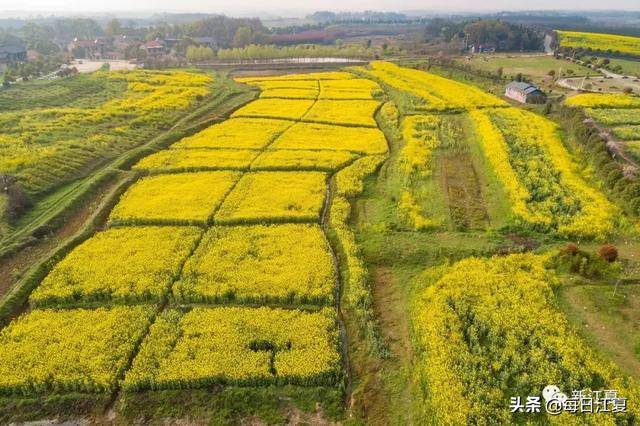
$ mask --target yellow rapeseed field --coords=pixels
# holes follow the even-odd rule
[[[234,170],[247,170],[260,151],[256,150],[238,149],[169,149],[161,151],[146,157],[133,166],[133,170],[139,170],[151,173],[171,173],[193,171]]]
[[[319,219],[326,193],[326,174],[319,172],[258,172],[245,174],[224,202],[215,216],[215,221],[219,223],[291,222],[311,222]]]
[[[416,96],[424,101],[424,105],[414,105],[415,109],[434,110],[471,109],[482,107],[508,106],[506,102],[499,98],[487,93],[476,87],[445,78],[426,72],[403,67],[387,62],[372,62],[370,65],[371,69],[361,69],[368,74],[379,79],[393,88],[407,92]]]
[[[378,129],[359,127],[342,127],[316,123],[298,123],[293,126],[273,143],[272,148],[277,149],[319,149],[351,151],[366,154],[375,154],[386,153],[388,149],[387,142],[383,133]]]
[[[404,144],[399,156],[399,163],[406,174],[418,173],[423,176],[429,175],[431,172],[429,165],[433,151],[437,148],[440,142],[437,133],[437,127],[440,121],[439,117],[432,115],[418,115],[405,117],[402,123],[402,132]]]
[[[500,108],[490,112],[470,111],[484,153],[510,198],[513,213],[518,220],[541,232],[555,231],[564,236],[585,237],[602,239],[611,234],[616,222],[616,209],[600,191],[588,185],[580,175],[573,160],[562,143],[556,126],[551,121],[532,113],[513,108]]]
[[[243,83],[252,84],[257,82],[282,81],[298,81],[313,80],[311,81],[320,80],[337,80],[352,79],[356,77],[352,73],[340,71],[333,72],[323,72],[315,73],[295,74],[278,76],[260,77],[247,77],[237,78],[236,81]]]
[[[192,136],[184,138],[172,146],[176,148],[228,148],[251,149],[262,149],[275,139],[278,135],[284,131],[293,124],[291,121],[282,120],[247,118],[237,118],[228,120],[212,126]]]
[[[314,104],[314,100],[300,99],[259,99],[244,106],[233,113],[231,117],[259,117],[296,120],[301,119]]]
[[[637,415],[640,390],[637,382],[627,379],[613,364],[594,352],[579,335],[559,308],[554,291],[560,284],[556,276],[545,268],[546,256],[527,254],[486,259],[470,257],[451,266],[446,265],[428,270],[417,278],[415,284],[424,289],[419,296],[411,314],[418,344],[417,359],[412,374],[426,406],[431,408],[430,413],[436,424],[515,424],[517,416],[508,409],[509,398],[515,395],[537,395],[551,382],[561,389],[615,389],[629,399],[629,412],[601,421],[591,420],[588,414],[583,416],[566,413],[555,419],[560,424],[625,424]],[[543,412],[542,419],[554,423],[552,416]]]
[[[320,81],[320,88],[319,99],[373,99],[373,93],[380,93],[380,87],[373,81],[365,79],[351,79],[349,80],[326,80]]]
[[[640,56],[640,38],[636,37],[611,34],[591,33],[587,32],[565,31],[557,30],[560,47],[588,49],[589,50],[610,51],[619,52],[625,54]]]
[[[338,333],[334,311],[330,308],[313,313],[296,310],[275,309],[266,307],[254,308],[230,307],[208,308],[197,307],[185,314],[176,310],[168,310],[153,324],[149,334],[142,344],[141,349],[124,381],[125,390],[177,388],[195,388],[218,384],[257,385],[290,383],[304,385],[333,384],[341,377],[340,355],[338,351]]]
[[[573,96],[567,99],[565,103],[570,106],[594,108],[640,108],[640,97],[621,94],[605,94],[585,93]]]
[[[374,117],[374,113],[380,105],[380,102],[372,100],[318,100],[307,113],[302,120],[319,122],[328,124],[351,125],[373,127],[377,127]]]
[[[315,100],[318,96],[318,89],[303,89],[281,88],[277,88],[275,89],[271,89],[263,90],[260,94],[261,99],[277,98],[288,99],[304,99]]]
[[[114,390],[118,377],[127,365],[137,343],[146,331],[154,311],[153,307],[124,307],[102,308],[94,310],[35,310],[18,318],[0,332],[0,394],[31,396],[52,392],[56,393],[73,392],[106,393]]]
[[[247,302],[251,303],[266,302],[293,304],[315,303],[328,304],[332,302],[336,279],[329,248],[322,231],[318,225],[297,224],[267,225],[233,227],[225,226],[212,228],[205,236],[195,253],[185,264],[181,280],[174,285],[174,295],[179,301],[194,302]]]
[[[305,80],[272,80],[268,78],[262,80],[253,80],[246,83],[258,87],[262,91],[283,89],[306,90],[313,90],[317,93],[319,85],[315,79]],[[242,78],[236,80],[242,82],[244,82]]]
[[[194,227],[122,227],[100,232],[77,247],[58,263],[31,295],[30,300],[33,305],[70,305],[109,301],[132,302],[144,300],[160,301],[168,292],[169,286],[179,271],[179,267],[193,249],[202,231]]]
[[[205,224],[211,217],[240,176],[239,172],[223,171],[212,171],[210,172],[194,172],[144,177],[133,185],[122,197],[110,214],[110,222],[116,224]]]
[[[355,158],[357,155],[343,151],[321,150],[280,150],[267,150],[258,156],[251,166],[251,170],[307,170],[334,171],[342,168]]]

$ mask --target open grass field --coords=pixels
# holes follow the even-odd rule
[[[566,75],[570,74],[576,76],[595,76],[599,75],[597,72],[587,67],[561,59],[556,59],[552,56],[545,55],[515,54],[503,55],[505,54],[485,54],[481,55],[475,55],[469,59],[459,59],[461,63],[470,65],[474,68],[485,71],[496,73],[502,68],[503,75],[513,79],[519,74],[529,77],[535,81],[542,81],[552,71],[558,76]]]
[[[635,287],[639,281],[637,214],[620,203],[595,166],[586,166],[586,146],[576,150],[572,131],[553,113],[542,115],[533,108],[518,108],[474,85],[416,69],[380,61],[339,71],[237,79],[256,98],[228,111],[228,118],[204,119],[180,137],[130,158],[120,166],[129,179],[109,199],[101,219],[44,263],[15,298],[2,299],[0,325],[0,423],[54,418],[102,423],[298,424],[633,424],[640,415],[640,362]],[[594,415],[510,410],[510,398],[540,396],[550,383],[573,397],[573,391],[615,389],[627,402],[625,410]],[[636,97],[585,94],[569,98],[567,104],[589,111],[598,121],[635,134]],[[145,93],[163,75],[126,80],[127,88]],[[180,89],[166,89],[165,96],[187,97]],[[602,324],[630,331],[605,333]],[[617,173],[607,162],[600,168]],[[600,245],[612,241],[619,249]]]
[[[613,69],[620,74],[628,76],[634,76],[640,78],[640,60],[634,60],[615,58],[609,58],[610,63],[609,68]]]

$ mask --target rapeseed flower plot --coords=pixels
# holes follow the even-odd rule
[[[352,73],[340,71],[330,72],[296,74],[264,77],[246,77],[236,78],[236,81],[249,84],[268,82],[281,81],[285,82],[296,81],[302,81],[309,80],[313,81],[320,80],[339,80],[352,79],[356,78]]]
[[[300,120],[314,104],[314,101],[309,99],[259,99],[242,107],[233,113],[231,117],[258,117],[282,119],[296,120]]]
[[[596,108],[640,108],[640,97],[622,94],[605,94],[586,93],[573,96],[569,98],[564,103],[569,106]]]
[[[42,96],[42,100],[31,101],[31,107],[19,106],[15,110],[0,111],[0,172],[16,176],[21,186],[31,194],[40,194],[86,174],[88,166],[116,156],[151,139],[160,129],[171,127],[184,111],[211,93],[212,78],[205,74],[175,71],[167,72],[139,70],[128,72],[101,72],[48,83],[38,91],[62,90],[61,97],[69,100],[69,104],[60,104],[56,96]],[[26,88],[13,88],[0,98],[3,102],[15,91],[30,90]]]
[[[403,67],[387,62],[378,61],[370,64],[371,69],[361,68],[362,71],[382,81],[393,88],[411,93],[424,101],[424,105],[414,105],[416,109],[434,110],[439,111],[458,109],[464,110],[485,107],[509,106],[506,102],[499,98],[487,93],[476,87],[461,83],[426,72]]]
[[[188,259],[183,269],[182,278],[174,286],[174,295],[179,301],[194,302],[231,302],[301,304],[311,303],[328,304],[332,302],[336,278],[329,247],[322,231],[318,225],[295,224],[265,225],[234,227],[214,227],[205,236],[192,257]]]
[[[378,127],[373,116],[381,104],[379,101],[369,100],[318,100],[310,109],[308,113],[303,117],[303,121],[313,121],[327,124],[348,125],[371,127]]]
[[[413,375],[416,382],[421,384],[423,402],[432,409],[433,420],[439,424],[491,423],[508,424],[516,423],[517,415],[510,412],[507,403],[513,395],[538,395],[550,383],[569,393],[572,389],[616,389],[634,403],[627,413],[621,413],[614,419],[623,424],[638,415],[637,399],[640,395],[640,388],[636,382],[625,378],[615,366],[595,353],[578,334],[558,307],[554,291],[560,284],[556,276],[545,268],[546,256],[527,254],[486,259],[469,258],[454,264],[428,269],[414,283],[424,289],[418,297],[411,314],[418,345],[418,356]],[[586,415],[577,424],[604,424]],[[553,419],[543,411],[543,418],[553,423]]]
[[[154,307],[135,306],[131,307],[120,306],[111,308],[59,310],[36,310],[19,317],[0,332],[0,394],[31,396],[52,392],[58,393],[71,392],[106,393],[114,391],[118,377],[126,367],[138,342],[145,333],[155,311]]]
[[[247,170],[255,158],[259,155],[260,151],[256,150],[240,149],[195,149],[167,149],[148,156],[140,160],[137,164],[133,166],[133,170],[140,170],[149,173],[170,173],[196,171],[231,170]]]
[[[240,180],[221,206],[215,217],[216,223],[248,223],[271,222],[315,222],[319,220],[326,194],[326,174],[319,172],[275,172],[258,172],[245,174]]]
[[[439,146],[440,142],[437,132],[438,125],[441,120],[436,116],[415,115],[405,117],[402,124],[402,132],[404,143],[399,158],[399,162],[403,171],[408,175],[415,173],[424,176],[430,175],[431,171],[429,166],[433,151]]]
[[[321,150],[280,150],[267,150],[258,156],[251,166],[251,170],[307,170],[334,171],[342,168],[358,156],[355,154],[343,151]]]
[[[224,148],[247,149],[261,149],[267,146],[289,127],[293,124],[292,121],[268,119],[246,118],[239,118],[235,119],[230,119],[214,125],[192,136],[184,138],[172,146],[175,148]]]
[[[366,154],[379,154],[387,152],[388,146],[384,134],[378,129],[359,127],[345,127],[314,123],[297,123],[276,140],[271,147],[275,149],[318,149],[351,151]]]
[[[318,96],[318,92],[317,88],[313,89],[302,89],[280,88],[272,89],[263,90],[260,94],[261,99],[277,98],[284,99],[304,99],[315,100]]]
[[[317,96],[318,87],[318,83],[315,79],[307,80],[273,80],[268,79],[264,80],[255,80],[246,83],[248,84],[257,87],[262,91],[285,89],[302,90],[311,90],[315,91]],[[237,81],[242,82],[243,79],[236,79]]]
[[[434,221],[424,216],[418,203],[414,196],[409,191],[403,191],[401,194],[400,200],[398,204],[398,208],[403,214],[407,216],[412,228],[417,231],[427,229],[435,226]]]
[[[379,93],[381,90],[377,83],[367,79],[350,79],[348,80],[324,80],[320,81],[320,91],[318,99],[373,99],[373,93]]]
[[[340,355],[338,351],[338,334],[334,309],[326,308],[318,312],[309,312],[262,307],[258,308],[226,307],[209,308],[197,307],[186,313],[175,310],[166,311],[153,325],[123,383],[125,390],[195,388],[216,384],[245,385],[287,384],[314,385],[327,385],[336,383],[340,377]]]
[[[557,30],[560,47],[575,48],[579,48],[587,50],[616,51],[622,53],[640,56],[640,38],[636,37],[611,34],[594,33],[570,31],[563,31]]]
[[[60,262],[53,269],[31,295],[30,302],[35,306],[50,305],[80,305],[92,303],[113,301],[118,302],[161,301],[167,294],[171,283],[178,273],[181,264],[194,248],[202,232],[198,227],[123,227],[111,229],[98,233],[75,248]]]
[[[523,183],[528,189],[532,197],[527,203],[533,213],[549,218],[551,226],[564,236],[580,236],[602,239],[611,234],[615,225],[617,210],[598,189],[589,186],[579,174],[575,163],[560,140],[557,127],[554,123],[533,113],[513,108],[495,109],[492,114],[504,134],[509,140],[510,161]]]
[[[341,170],[335,174],[336,188],[337,195],[348,197],[353,197],[360,194],[364,188],[363,179],[375,172],[385,160],[385,156],[381,155],[373,155],[359,158],[346,168]]]
[[[141,179],[128,189],[113,210],[110,216],[110,223],[115,224],[206,224],[240,176],[239,172],[225,171],[211,171],[148,176]]]
[[[640,104],[637,109],[633,108],[586,108],[585,111],[587,115],[602,124],[607,126],[624,125],[622,124],[636,125],[640,124]]]

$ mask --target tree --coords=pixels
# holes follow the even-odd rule
[[[251,43],[252,39],[252,32],[250,27],[246,26],[239,26],[236,31],[233,40],[233,47],[243,47]]]
[[[106,30],[106,34],[113,37],[114,36],[122,34],[123,30],[122,26],[119,20],[115,18],[113,18],[107,23]]]
[[[208,47],[202,46],[188,46],[186,53],[186,57],[189,62],[193,63],[207,61],[213,59],[215,55],[212,49]]]

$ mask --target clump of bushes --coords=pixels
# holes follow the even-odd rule
[[[596,253],[590,253],[580,249],[575,243],[569,243],[564,247],[552,258],[552,266],[561,272],[567,272],[577,274],[586,278],[597,278],[610,277],[616,275],[619,270],[619,265],[615,262],[619,256],[616,247],[610,244],[606,244],[600,247]]]
[[[5,194],[4,212],[0,211],[0,217],[4,216],[9,220],[14,220],[21,216],[31,205],[29,198],[13,176],[4,174],[0,174],[0,194]]]
[[[598,250],[598,255],[603,259],[610,263],[614,262],[616,261],[618,257],[618,253],[617,249],[614,245],[610,244],[606,244],[601,246]]]

